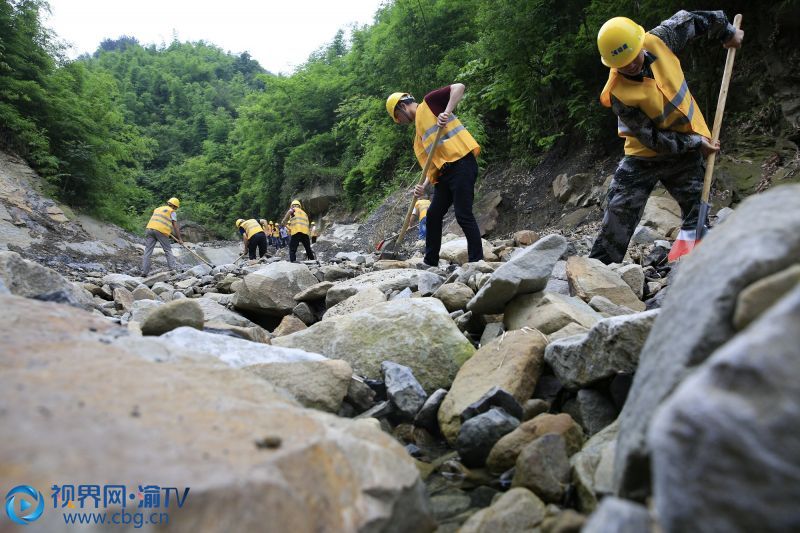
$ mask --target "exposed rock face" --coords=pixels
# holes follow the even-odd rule
[[[338,283],[326,293],[326,306],[330,308],[345,299],[369,287],[374,287],[386,294],[396,291],[400,291],[408,287],[413,291],[417,290],[420,284],[429,288],[428,295],[444,281],[440,276],[429,272],[413,269],[393,269],[389,270],[372,272]]]
[[[305,265],[283,261],[270,264],[244,277],[242,285],[236,292],[233,305],[238,309],[246,310],[269,316],[282,316],[290,313],[297,303],[292,297],[319,282],[311,273]]]
[[[512,331],[482,347],[461,367],[438,413],[439,424],[442,432],[449,442],[454,442],[459,432],[462,412],[494,387],[499,387],[509,393],[520,403],[531,397],[541,371],[543,360],[543,354],[547,341],[544,336],[536,332]]]
[[[600,380],[614,375],[620,372],[633,373],[637,369],[639,354],[658,315],[659,309],[636,314],[607,318],[600,321],[585,335],[569,337],[555,341],[548,345],[545,354],[545,359],[564,386],[571,389],[584,388]]]
[[[106,321],[66,307],[0,295],[0,308],[14,311],[0,313],[0,334],[5,349],[0,352],[0,404],[16,406],[4,412],[4,423],[16,428],[0,439],[0,476],[10,484],[29,484],[44,491],[55,479],[106,484],[151,480],[155,472],[168,486],[190,487],[185,512],[170,517],[171,531],[204,531],[221,523],[255,531],[267,524],[280,531],[369,531],[384,530],[431,531],[433,527],[417,469],[403,447],[368,421],[353,421],[302,408],[274,391],[264,380],[243,371],[223,367],[201,355],[180,357],[179,361],[155,363],[144,359],[142,351],[180,350],[163,339],[141,339],[134,344]],[[60,512],[45,513],[36,525],[48,531],[64,527]],[[81,453],[63,453],[53,442],[68,443]],[[169,402],[152,392],[169,389]],[[37,399],[25,402],[21,395]]]
[[[273,340],[273,345],[297,348],[348,361],[356,373],[372,377],[381,376],[380,365],[383,361],[391,361],[411,368],[415,376],[426,391],[431,391],[449,386],[461,364],[474,353],[474,348],[453,323],[442,303],[434,298],[415,298],[390,301],[332,320],[324,320],[300,332]]]
[[[488,281],[478,292],[469,304],[468,309],[481,314],[503,312],[504,306],[517,295],[539,292],[545,288],[553,270],[554,265],[567,249],[566,239],[559,235],[550,235],[539,240],[533,245],[524,249],[494,271]]]
[[[624,408],[620,416],[621,423],[616,455],[615,486],[619,494],[639,499],[645,498],[650,492],[649,448],[646,442],[646,433],[656,410],[684,378],[700,365],[719,347],[734,335],[735,330],[731,320],[738,295],[743,289],[758,280],[783,270],[796,263],[800,251],[800,186],[793,185],[773,189],[763,194],[748,198],[724,224],[710,233],[698,247],[684,259],[641,354],[640,363]]]
[[[691,376],[685,380],[659,410],[652,423],[648,440],[652,450],[654,494],[660,523],[666,532],[684,531],[698,525],[708,531],[788,531],[800,528],[797,504],[800,498],[800,440],[795,429],[800,423],[800,359],[800,289],[799,285],[760,319],[720,348]]]

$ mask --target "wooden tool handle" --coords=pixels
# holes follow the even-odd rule
[[[444,132],[444,128],[439,127],[435,138],[421,175],[418,185],[422,185],[424,182],[433,160],[434,154],[438,146],[440,140]],[[418,199],[414,196],[408,210],[402,227],[395,242],[397,244],[401,243],[408,228],[414,208]]]
[[[719,138],[725,105],[734,62],[737,49],[732,47],[728,49],[721,87],[718,99],[712,133],[712,142],[716,142]],[[707,203],[709,199],[715,162],[716,152],[707,156],[704,184],[701,198],[702,202]],[[734,26],[737,31],[740,27],[742,18],[742,14],[737,14],[734,19]]]

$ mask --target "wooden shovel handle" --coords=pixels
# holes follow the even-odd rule
[[[433,160],[435,151],[444,132],[444,128],[439,127],[435,138],[421,175],[418,185],[422,185],[424,182]],[[404,223],[394,243],[401,243],[410,223],[412,214],[417,201],[416,197],[414,196],[407,212]]]
[[[712,142],[718,141],[728,92],[729,85],[736,53],[736,48],[728,48],[721,87],[718,99],[712,133]],[[709,199],[713,173],[715,163],[716,153],[713,153],[707,156],[704,184],[701,198],[702,202],[707,203]],[[742,14],[736,14],[733,24],[737,31],[740,27],[742,18]]]

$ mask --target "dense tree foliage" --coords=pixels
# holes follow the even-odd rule
[[[227,234],[232,220],[240,216],[278,217],[292,196],[319,184],[335,184],[352,208],[366,208],[417,174],[411,146],[412,128],[397,127],[387,116],[383,105],[389,92],[406,91],[418,96],[453,81],[465,82],[468,92],[457,112],[483,146],[484,162],[513,159],[533,161],[562,137],[573,142],[609,142],[615,135],[612,116],[596,102],[608,72],[599,62],[594,42],[598,28],[610,16],[627,15],[649,28],[679,9],[723,8],[730,15],[743,11],[752,34],[767,27],[773,33],[748,41],[752,67],[759,68],[758,50],[766,50],[792,29],[786,24],[800,9],[797,0],[771,1],[767,7],[740,0],[717,1],[717,6],[690,0],[395,0],[379,8],[372,25],[354,29],[348,39],[341,30],[291,75],[268,74],[247,53],[236,56],[204,42],[143,46],[132,36],[103,41],[92,56],[65,62],[55,38],[42,26],[40,12],[48,7],[43,0],[0,0],[0,143],[19,151],[46,177],[63,199],[133,228],[155,204],[174,194],[184,199],[183,214]],[[683,55],[692,88],[707,115],[711,115],[724,53],[721,47],[699,42]]]

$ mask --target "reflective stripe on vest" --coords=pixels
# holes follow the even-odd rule
[[[302,209],[295,207],[293,215],[288,222],[288,228],[291,235],[298,233],[309,234],[309,220],[307,214]]]
[[[455,115],[451,114],[439,144],[434,154],[432,164],[433,166],[429,172],[430,183],[436,183],[436,178],[440,173],[443,165],[460,159],[471,152],[477,157],[480,153],[480,147],[465,127]],[[414,144],[415,155],[423,169],[428,156],[432,149],[438,127],[437,118],[424,100],[417,107],[415,120],[416,132]]]
[[[246,237],[250,239],[258,233],[263,231],[258,221],[254,219],[250,219],[245,221],[241,224],[241,228],[244,229]]]
[[[168,206],[162,206],[155,209],[146,227],[148,229],[152,229],[158,231],[163,234],[169,236],[172,232],[172,221],[171,216],[174,211],[175,210]]]
[[[415,205],[415,209],[417,210],[419,221],[426,217],[428,208],[429,208],[431,202],[428,200],[419,200]]]
[[[641,81],[633,81],[618,73],[616,69],[610,69],[608,81],[601,94],[600,101],[605,107],[611,107],[611,94],[627,106],[640,109],[652,120],[659,129],[675,131],[683,133],[696,133],[710,138],[711,134],[703,116],[688,88],[679,60],[661,39],[647,32],[645,36],[644,48],[657,57],[650,65],[655,79],[645,78]],[[651,158],[659,154],[642,144],[624,124],[618,119],[618,136],[625,138],[625,155]]]

